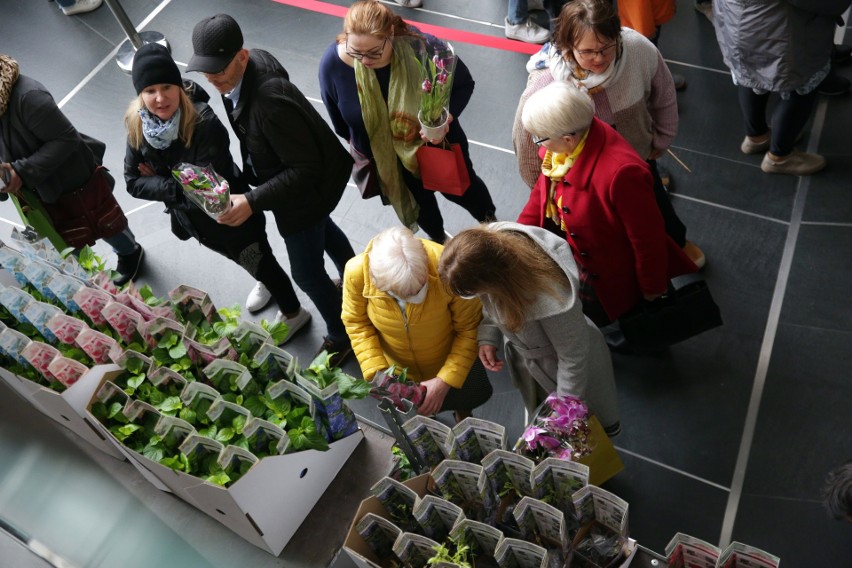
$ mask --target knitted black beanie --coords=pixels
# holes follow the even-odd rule
[[[182,76],[177,66],[173,60],[167,48],[157,43],[147,43],[138,49],[134,57],[132,68],[132,81],[138,95],[147,87],[158,84],[170,84],[182,86]]]

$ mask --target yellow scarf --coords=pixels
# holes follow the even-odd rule
[[[546,216],[552,220],[562,231],[566,231],[566,227],[561,215],[562,199],[561,195],[557,198],[556,193],[556,189],[559,184],[567,174],[584,148],[588,134],[588,130],[583,136],[574,150],[568,155],[546,151],[541,167],[542,173],[550,179],[550,185],[546,207]]]

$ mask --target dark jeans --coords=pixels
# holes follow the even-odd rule
[[[654,196],[663,218],[666,232],[675,242],[681,249],[686,243],[686,227],[677,215],[672,205],[661,179],[656,160],[647,160],[651,170],[654,186]]]
[[[324,253],[327,253],[333,262],[341,279],[347,261],[356,256],[346,236],[328,215],[307,229],[291,234],[286,234],[281,230],[287,226],[275,216],[288,252],[293,278],[297,285],[309,296],[327,325],[329,339],[336,342],[349,340],[341,320],[342,298],[338,289],[332,281],[325,269]]]
[[[469,373],[461,388],[452,388],[448,391],[440,411],[456,410],[463,411],[469,411],[480,406],[489,400],[492,395],[493,390],[484,367],[478,357],[473,364]]]
[[[766,134],[771,129],[770,152],[777,156],[786,156],[793,151],[796,140],[810,117],[818,95],[817,89],[803,96],[792,91],[788,99],[779,99],[776,104],[771,114],[771,123],[767,123],[767,108],[771,92],[759,96],[750,88],[738,86],[738,95],[740,106],[746,125],[746,132],[749,136],[758,137]]]
[[[461,132],[461,139],[449,140],[460,144],[471,182],[470,187],[460,196],[444,193],[440,193],[444,198],[459,205],[469,212],[479,222],[494,220],[496,208],[486,185],[478,176],[474,170],[469,154],[467,140]],[[438,205],[435,191],[424,189],[421,180],[415,177],[403,167],[401,167],[405,184],[420,207],[420,213],[418,219],[418,224],[430,237],[434,241],[441,243],[445,241],[444,222]],[[449,138],[456,133],[452,123]]]
[[[185,212],[198,235],[198,239],[201,244],[235,262],[248,272],[254,279],[264,284],[269,291],[278,306],[279,310],[285,314],[290,314],[299,310],[301,304],[297,297],[290,279],[275,257],[268,240],[265,228],[265,216],[261,213],[256,213],[240,226],[236,227],[221,225],[198,209]]]
[[[529,18],[528,0],[508,0],[507,18],[510,24],[522,24]],[[556,18],[564,4],[567,3],[567,0],[544,0],[543,5],[548,14],[552,18]]]

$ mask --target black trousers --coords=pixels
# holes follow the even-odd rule
[[[686,234],[687,230],[684,224],[677,215],[672,205],[671,201],[662,181],[658,168],[656,160],[646,160],[650,167],[653,179],[655,199],[663,218],[666,232],[682,249],[686,242]]]
[[[489,400],[492,394],[493,390],[484,367],[481,362],[477,357],[464,383],[460,389],[452,388],[448,391],[440,411],[456,410],[463,411],[469,411],[480,406]]]
[[[767,123],[767,109],[771,93],[757,95],[751,88],[738,86],[738,98],[746,126],[746,134],[753,137],[763,136],[771,129],[770,152],[777,156],[786,156],[793,151],[796,140],[810,117],[819,93],[815,90],[803,96],[792,91],[787,99],[779,98],[771,114],[771,121]]]
[[[264,284],[281,311],[286,314],[298,311],[301,306],[289,277],[275,257],[268,240],[265,228],[266,220],[262,213],[256,213],[240,226],[234,227],[219,224],[200,210],[195,208],[183,212],[189,220],[200,244],[235,262],[244,269],[256,280]]]

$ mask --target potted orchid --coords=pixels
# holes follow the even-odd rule
[[[588,407],[577,397],[551,394],[545,401],[515,446],[515,451],[538,462],[549,457],[574,461],[591,454],[594,448],[589,421]]]
[[[203,167],[182,162],[172,171],[172,175],[181,185],[186,196],[212,218],[216,219],[230,209],[230,196],[229,185],[226,179],[216,173],[212,166]]]
[[[446,126],[449,116],[449,103],[457,58],[451,45],[443,42],[424,43],[422,50],[418,50],[418,60],[422,75],[420,109],[418,113],[418,118],[427,137],[431,139],[441,139],[446,131]]]

